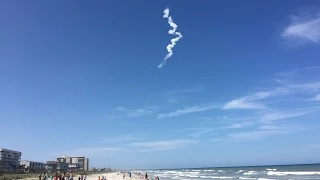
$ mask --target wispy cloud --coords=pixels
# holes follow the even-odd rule
[[[261,121],[267,122],[268,121],[280,120],[285,119],[297,117],[305,115],[306,114],[302,112],[298,112],[291,114],[292,113],[276,112],[275,113],[271,113],[266,115],[261,118]]]
[[[134,117],[147,115],[155,113],[159,108],[160,107],[156,107],[150,106],[151,107],[147,107],[135,109],[130,109],[123,107],[118,107],[117,106],[116,111],[121,112],[125,113],[124,114],[123,116],[117,115],[117,117]]]
[[[212,139],[211,142],[217,142],[221,141],[221,139]]]
[[[219,108],[219,106],[210,104],[211,105],[203,105],[199,106],[187,107],[183,109],[179,109],[173,112],[169,113],[158,114],[158,119],[167,118],[178,116],[184,115],[186,114],[198,112],[205,111],[217,108]]]
[[[271,82],[264,87],[259,87],[260,91],[255,91],[250,93],[243,97],[237,98],[223,104],[218,103],[213,105],[212,104],[182,108],[172,112],[158,114],[158,119],[174,117],[196,112],[200,112],[208,110],[217,110],[218,116],[214,119],[206,117],[204,124],[201,118],[207,116],[200,113],[200,117],[197,119],[201,128],[187,129],[179,129],[179,133],[183,133],[188,136],[193,138],[210,137],[218,132],[225,133],[235,131],[239,133],[230,133],[225,136],[230,137],[223,140],[232,139],[261,139],[273,136],[298,132],[304,129],[294,126],[290,126],[285,124],[297,123],[314,117],[320,113],[320,105],[316,106],[312,103],[305,100],[305,97],[309,97],[314,96],[313,101],[319,100],[320,92],[320,75],[320,67],[314,66],[312,67],[300,68],[277,74],[272,76]],[[276,76],[278,79],[286,81],[276,82],[272,78]],[[241,111],[224,111],[230,109],[244,109]],[[240,132],[248,129],[252,129],[250,131]],[[252,87],[256,89],[258,87]]]
[[[282,134],[286,134],[286,132],[285,131],[271,130],[257,130],[255,131],[245,132],[229,134],[228,136],[235,139],[250,140],[257,140],[267,138],[271,136],[279,135]]]
[[[298,124],[290,123],[279,123],[275,124],[264,124],[260,125],[254,130],[236,133],[227,134],[229,135],[227,136],[233,138],[231,139],[242,140],[256,140],[268,138],[274,136],[287,134],[296,133],[300,131],[306,130],[309,129],[305,127]]]
[[[300,130],[304,130],[304,128],[302,128],[296,125],[292,124],[289,124],[285,125],[263,125],[257,128],[260,130],[278,130],[293,129]]]
[[[309,16],[308,18],[304,17],[296,16],[291,16],[292,18],[292,24],[285,28],[284,32],[281,35],[282,37],[295,43],[295,45],[300,45],[304,43],[309,42],[320,43],[320,17],[318,14],[312,17],[312,15],[307,15]]]
[[[319,149],[320,151],[320,144],[311,144],[306,147],[317,149]]]
[[[316,95],[313,99],[312,97],[309,101],[320,101],[320,94]]]
[[[275,89],[268,91],[263,91],[254,93],[254,94],[230,101],[225,104],[222,109],[226,110],[231,109],[266,109],[266,106],[260,102],[257,101],[264,99],[265,99],[269,97],[278,95],[283,94],[287,92],[286,89],[282,88],[275,88]]]
[[[293,125],[275,126],[270,126],[264,125],[266,126],[261,126],[256,130],[246,132],[234,133],[229,134],[227,135],[233,139],[240,140],[258,140],[268,138],[274,136],[280,135],[287,134],[295,133],[302,130],[305,130],[305,128],[302,128],[298,126]]]
[[[226,110],[233,109],[246,109],[261,110],[270,109],[265,105],[265,100],[272,98],[279,97],[289,96],[293,97],[292,94],[312,94],[320,92],[320,66],[312,66],[305,68],[299,68],[293,69],[289,71],[278,73],[271,79],[276,80],[276,84],[268,88],[271,90],[261,91],[257,92],[250,95],[235,99],[225,103],[222,109]]]
[[[122,142],[135,140],[138,138],[135,138],[133,134],[128,134],[126,135],[120,136],[106,139],[101,142],[104,143],[109,143]]]
[[[312,83],[308,83],[296,84],[289,86],[292,88],[297,91],[309,92],[311,93],[318,92],[320,89],[320,82],[314,82]]]
[[[267,123],[273,121],[286,119],[293,118],[297,117],[304,116],[315,113],[320,111],[320,106],[313,106],[315,107],[310,107],[294,109],[291,109],[283,111],[270,112],[266,113],[261,117],[260,122],[264,122]]]
[[[170,105],[174,104],[178,101],[176,99],[170,98],[169,97],[168,104]]]
[[[233,123],[229,126],[225,127],[221,127],[220,129],[235,129],[242,128],[250,126],[252,126],[254,123],[250,121],[241,121],[243,122]]]
[[[280,78],[295,78],[303,76],[307,73],[315,71],[318,72],[320,70],[320,66],[307,66],[309,67],[300,68],[296,68],[286,71],[275,73],[274,76]]]
[[[188,135],[194,138],[198,138],[204,135],[205,135],[209,134],[216,130],[215,128],[201,128],[197,129],[194,129],[194,132]]]
[[[171,150],[178,149],[194,144],[198,142],[199,141],[184,139],[175,139],[175,140],[157,141],[142,142],[138,142],[130,143],[131,146],[138,148],[142,151],[154,151]]]
[[[233,109],[266,109],[265,105],[260,103],[256,102],[247,101],[243,99],[237,99],[226,103],[223,107],[224,110]]]
[[[204,90],[206,88],[203,86],[198,86],[196,87],[188,88],[176,90],[168,91],[168,93],[188,93],[200,91]]]

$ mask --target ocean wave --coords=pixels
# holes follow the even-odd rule
[[[207,176],[199,176],[200,178],[204,178],[205,179],[209,177]]]
[[[212,172],[216,170],[214,170],[202,170],[205,172]]]
[[[203,170],[195,169],[194,170],[190,170],[192,171],[201,172]]]
[[[190,179],[186,179],[179,177],[172,177],[172,179],[187,180],[191,180]]]
[[[252,178],[244,177],[239,177],[239,179],[248,180],[256,180],[256,178]]]
[[[240,170],[235,173],[241,173],[245,170]]]
[[[198,178],[200,176],[190,175],[185,175],[185,176],[193,178]]]
[[[181,177],[177,176],[175,176],[170,178],[174,179],[181,179]]]
[[[320,172],[315,172],[307,171],[301,172],[303,171],[295,172],[278,172],[270,171],[266,174],[271,175],[283,176],[288,175],[317,175],[319,174],[320,176]]]
[[[254,175],[259,173],[256,171],[251,171],[243,173],[245,175]]]
[[[162,174],[154,174],[154,176],[163,177],[172,177],[167,175]]]
[[[180,172],[178,171],[165,171],[162,173],[167,174],[175,174]]]
[[[268,171],[276,171],[278,169],[265,169]]]
[[[220,176],[212,176],[207,178],[218,179],[231,179],[235,177]]]
[[[262,178],[258,178],[258,180],[276,180],[274,179]]]
[[[184,172],[182,173],[191,174],[199,174],[201,172]]]

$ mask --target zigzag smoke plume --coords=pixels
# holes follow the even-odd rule
[[[158,67],[158,68],[162,68],[166,63],[169,58],[173,55],[173,53],[172,49],[181,38],[183,37],[181,33],[180,32],[176,32],[178,26],[174,23],[172,18],[173,17],[169,16],[169,8],[167,8],[162,12],[164,13],[163,18],[167,18],[168,20],[169,25],[173,28],[169,30],[168,33],[172,35],[177,35],[178,37],[171,39],[171,44],[168,44],[167,47],[168,54],[166,55],[164,59]]]

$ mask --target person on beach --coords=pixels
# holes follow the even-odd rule
[[[148,174],[146,173],[145,175],[145,179],[148,179]]]
[[[123,179],[125,179],[125,173],[123,173]]]
[[[83,176],[83,180],[86,180],[86,173],[84,173]]]
[[[57,171],[54,175],[54,180],[58,180],[58,176]]]

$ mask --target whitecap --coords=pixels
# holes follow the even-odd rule
[[[307,171],[301,172],[303,171],[295,172],[278,172],[270,171],[266,174],[271,175],[283,176],[288,175],[315,175],[319,174],[320,176],[320,172],[315,172]]]
[[[230,179],[235,177],[233,177],[219,176],[212,176],[208,178],[217,179]]]
[[[243,173],[245,175],[254,175],[259,173],[255,171],[251,171]]]
[[[198,176],[201,178],[208,178],[208,176]]]
[[[276,171],[278,169],[267,169],[265,170],[272,171]]]
[[[202,170],[205,172],[212,172],[216,170],[214,170]]]
[[[200,177],[198,176],[190,175],[186,175],[184,176],[195,178]]]
[[[183,173],[190,174],[199,174],[201,172],[185,172]]]
[[[190,170],[193,171],[200,172],[201,170],[196,169],[194,170]]]

